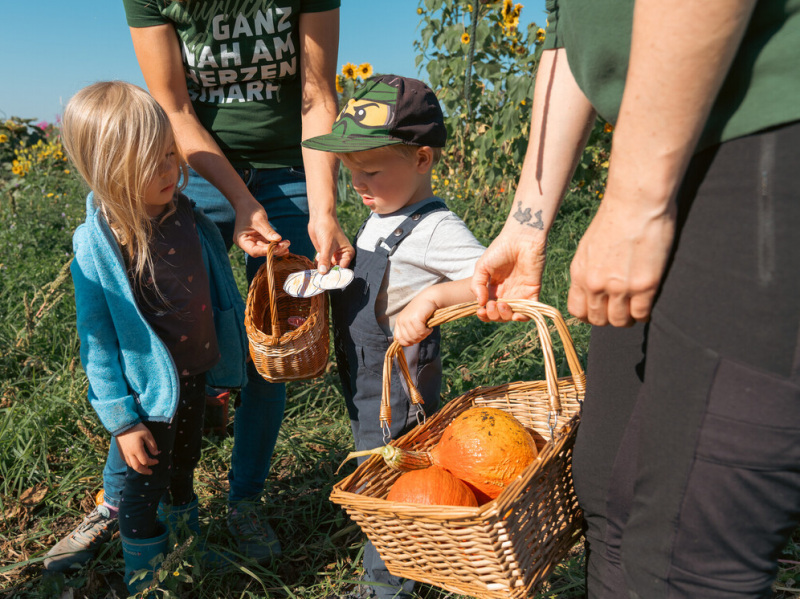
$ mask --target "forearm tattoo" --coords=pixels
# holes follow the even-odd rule
[[[517,211],[512,215],[521,225],[525,225],[540,230],[544,230],[544,225],[542,217],[542,210],[538,210],[532,217],[530,206],[523,211],[521,201],[518,202]],[[534,222],[530,222],[534,216],[537,220]]]

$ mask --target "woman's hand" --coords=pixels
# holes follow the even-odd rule
[[[497,302],[497,298],[538,300],[546,257],[545,252],[546,239],[516,234],[505,228],[487,249],[476,265],[471,288],[477,299],[479,306],[477,313],[478,318],[484,321],[528,320],[525,316],[513,313],[510,307],[504,302]]]
[[[249,255],[254,257],[265,256],[270,242],[279,242],[274,254],[278,256],[288,253],[289,240],[281,240],[281,236],[273,229],[268,220],[266,211],[253,197],[246,201],[239,201],[234,204],[236,216],[233,239],[236,244]]]
[[[160,452],[152,435],[145,425],[140,423],[116,436],[117,445],[122,456],[128,466],[140,474],[150,475],[153,471],[148,467],[160,463],[151,455],[158,455]]]
[[[433,332],[426,324],[438,306],[426,290],[416,296],[397,316],[394,327],[394,339],[402,346],[410,346],[420,342]]]
[[[334,217],[325,218],[311,219],[308,226],[309,235],[311,240],[318,252],[316,259],[318,271],[322,273],[327,272],[330,266],[337,265],[347,268],[355,255],[355,251],[341,227],[338,221]]]
[[[570,269],[571,281],[567,306],[570,313],[585,322],[595,325],[631,326],[635,321],[647,321],[664,272],[673,241],[675,229],[674,203],[663,202],[664,208],[647,211],[634,208],[635,202],[617,202],[609,185],[609,191],[579,244]]]

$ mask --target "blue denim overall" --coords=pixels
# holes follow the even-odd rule
[[[385,354],[391,342],[391,331],[385,330],[377,320],[375,305],[391,256],[400,244],[427,215],[447,208],[443,202],[436,201],[426,204],[406,218],[388,238],[378,240],[374,252],[358,248],[353,263],[354,279],[344,290],[330,293],[334,330],[334,342],[338,368],[357,450],[371,449],[386,444],[379,420]],[[418,359],[408,361],[411,375],[424,400],[423,410],[428,417],[438,409],[442,374],[440,351],[440,333],[437,326],[431,335],[418,344]],[[365,580],[381,584],[371,585],[376,597],[383,599],[409,597],[414,585],[413,581],[402,579],[390,574],[372,543],[368,541],[364,551]],[[391,392],[391,438],[395,439],[417,424],[417,409],[412,403],[396,366],[392,369]],[[364,224],[356,236],[355,247]]]

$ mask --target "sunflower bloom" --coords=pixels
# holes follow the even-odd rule
[[[469,44],[470,42],[470,37],[468,33],[466,32],[464,32],[461,37],[461,40],[462,44]]]
[[[604,132],[608,133],[612,132],[614,128],[612,124],[608,123],[607,122],[604,126]]]
[[[342,73],[344,77],[349,79],[356,80],[358,76],[356,64],[348,63],[342,67]]]
[[[536,30],[536,36],[535,40],[537,44],[542,43],[544,42],[546,33],[544,29],[540,28]]]
[[[335,78],[335,88],[337,93],[342,94],[344,93],[344,88],[342,84],[343,78],[339,75],[338,74]]]
[[[8,140],[8,136],[5,134],[0,134],[0,143],[6,143]]]
[[[371,76],[373,72],[373,66],[369,63],[363,63],[358,66],[358,76],[365,80]]]
[[[417,14],[419,15],[423,14],[423,12],[422,8],[417,8]]]

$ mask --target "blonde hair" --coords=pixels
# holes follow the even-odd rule
[[[418,151],[421,146],[409,144],[394,144],[386,146],[382,146],[376,149],[392,151],[403,156],[409,160],[414,160]],[[336,152],[335,155],[340,158],[343,156],[347,157],[357,164],[361,162],[359,155],[363,151],[356,151],[352,152]],[[443,152],[443,148],[430,147],[432,154],[432,160],[431,167],[435,166],[441,159]]]
[[[148,93],[139,87],[123,81],[110,81],[96,83],[82,89],[71,98],[64,111],[61,129],[62,142],[71,160],[92,191],[95,204],[106,219],[122,249],[134,282],[141,285],[147,273],[152,272],[152,257],[149,241],[153,233],[153,223],[147,213],[144,201],[146,187],[157,175],[167,153],[175,142],[173,131],[166,113]],[[187,179],[187,166],[175,145],[182,176],[178,189],[185,187]],[[175,211],[174,204],[162,216],[161,221]],[[160,293],[153,281],[152,285],[158,297]]]

